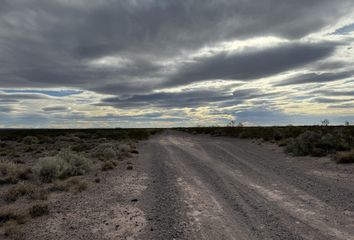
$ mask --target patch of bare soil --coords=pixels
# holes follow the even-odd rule
[[[49,200],[53,207],[51,209],[52,214],[33,221],[25,227],[25,232],[32,233],[25,239],[135,239],[146,224],[145,214],[137,207],[141,192],[146,188],[145,184],[147,176],[141,175],[136,171],[126,171],[123,165],[108,173],[99,175],[100,183],[94,183],[94,177],[92,177],[92,186],[87,191],[74,195],[67,193],[52,196]]]

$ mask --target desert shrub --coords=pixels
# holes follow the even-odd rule
[[[32,218],[38,217],[49,214],[49,208],[48,203],[44,202],[39,202],[32,204],[32,205],[29,209],[29,213]]]
[[[128,165],[127,168],[127,170],[133,170],[133,166],[132,165]]]
[[[11,221],[15,221],[18,223],[24,223],[26,218],[27,212],[15,205],[6,205],[8,206],[4,206],[0,207],[0,226],[7,222]]]
[[[21,182],[16,185],[10,188],[4,195],[4,200],[8,202],[12,202],[15,201],[21,197],[24,196],[32,200],[45,200],[47,197],[47,191],[39,186],[23,182]]]
[[[10,221],[5,224],[4,225],[4,234],[5,236],[14,240],[21,240],[25,239],[25,235],[23,231],[16,221],[12,221],[14,220]]]
[[[87,189],[88,187],[88,182],[81,178],[76,176],[77,177],[72,177],[64,181],[55,181],[51,187],[50,186],[49,191],[56,192],[61,192],[73,190],[75,192],[81,192]]]
[[[108,143],[104,143],[100,144],[96,147],[94,152],[94,156],[104,161],[114,159],[112,158],[117,158],[118,150],[118,144]]]
[[[88,144],[80,143],[82,144],[78,144],[72,147],[71,148],[72,151],[78,152],[82,152],[89,151],[91,148],[92,147]]]
[[[115,159],[117,158],[117,154],[115,150],[112,148],[108,148],[104,149],[104,150],[102,154],[105,160]]]
[[[354,163],[354,150],[350,150],[352,151],[340,152],[336,153],[333,158],[333,160],[337,163]]]
[[[318,145],[323,149],[324,149],[328,152],[327,153],[335,151],[340,151],[347,150],[351,147],[349,145],[341,135],[337,135],[329,133],[328,133],[323,136],[322,136]]]
[[[62,181],[56,181],[53,183],[54,184],[50,186],[49,191],[54,192],[60,192],[69,191],[70,187],[67,183],[68,182]]]
[[[82,140],[79,137],[71,135],[61,135],[56,138],[57,141],[68,142],[79,142]]]
[[[338,151],[341,151],[349,149],[349,145],[342,136],[335,133],[326,133],[324,134],[320,132],[311,131],[307,130],[296,138],[290,139],[286,147],[286,151],[295,155],[300,156],[310,155],[315,156],[321,156]]]
[[[65,161],[69,166],[70,167],[61,173],[61,177],[65,177],[83,175],[89,171],[91,167],[92,162],[87,158],[80,154],[75,153],[67,149],[63,149],[65,150],[60,151],[57,156]]]
[[[4,200],[8,202],[16,201],[19,198],[27,194],[29,190],[30,191],[31,191],[31,187],[26,185],[25,183],[21,182],[16,185],[10,188],[4,195]]]
[[[119,151],[122,153],[126,153],[131,151],[131,146],[128,144],[120,144],[119,147]]]
[[[85,190],[88,188],[88,183],[84,179],[77,177],[72,177],[66,181],[67,186],[68,184],[69,189],[72,189],[75,193],[84,191]]]
[[[34,170],[35,168],[35,173],[42,182],[48,183],[52,181],[53,179],[58,178],[65,169],[69,168],[67,163],[62,159],[56,156],[52,157],[47,157],[39,159],[38,163],[35,165]]]
[[[95,150],[94,156],[100,159],[100,160],[107,161],[119,159],[130,156],[130,153],[132,148],[129,144],[121,143],[122,144],[116,143],[104,143],[98,145]]]
[[[14,184],[18,182],[20,180],[24,180],[29,178],[32,172],[30,168],[22,164],[18,164],[13,162],[5,161],[0,161],[0,177],[4,183],[10,183]]]
[[[22,141],[23,143],[28,145],[37,144],[39,143],[39,139],[37,137],[33,136],[28,136],[24,137]]]
[[[318,133],[313,131],[305,131],[305,132],[301,134],[296,138],[292,138],[289,142],[286,147],[286,151],[293,154],[297,156],[301,156],[310,155],[314,152],[316,151],[316,145],[319,141],[321,137],[322,136]]]
[[[102,161],[101,169],[102,171],[106,171],[111,170],[115,168],[116,164],[114,161],[104,161],[103,163]]]
[[[43,182],[50,182],[56,178],[60,178],[64,179],[71,176],[75,176],[82,175],[86,173],[90,170],[92,162],[88,159],[81,155],[73,152],[67,149],[66,149],[59,152],[56,156],[52,157],[46,157],[39,160],[35,167],[35,172],[39,179]]]

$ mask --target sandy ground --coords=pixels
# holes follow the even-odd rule
[[[124,164],[101,178],[101,183],[93,183],[88,191],[74,195],[51,196],[53,207],[49,216],[39,218],[27,226],[27,239],[254,239],[354,239],[354,165],[337,165],[324,158],[294,158],[286,155],[278,148],[270,144],[257,144],[249,140],[213,137],[168,131],[139,144],[138,148],[140,153],[135,159],[131,159],[134,165],[133,171],[127,171]]]

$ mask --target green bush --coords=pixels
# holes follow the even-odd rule
[[[99,144],[96,148],[94,154],[94,156],[100,159],[101,160],[106,161],[114,159],[116,159],[119,152],[119,146],[118,144],[108,143],[102,143],[104,144]]]
[[[105,160],[107,160],[116,159],[117,157],[117,152],[112,148],[108,148],[104,149],[104,150],[102,154]]]
[[[132,149],[132,146],[128,144],[122,143],[102,143],[104,144],[100,144],[97,146],[93,155],[103,161],[108,161],[121,159],[130,156],[130,153]]]
[[[72,152],[66,149],[59,152],[56,156],[52,157],[46,157],[39,160],[35,167],[35,172],[39,179],[43,182],[50,182],[56,178],[60,178],[64,179],[68,177],[73,176],[83,175],[89,171],[91,167],[92,163],[90,160],[79,154]]]
[[[312,131],[306,131],[298,136],[297,138],[291,138],[289,142],[286,147],[286,151],[293,154],[297,156],[301,156],[310,155],[316,151],[316,146],[321,136],[319,133]]]
[[[65,177],[83,175],[88,172],[91,168],[92,163],[91,160],[78,153],[75,153],[67,149],[63,149],[65,150],[60,151],[57,156],[65,161],[68,165],[68,167],[64,170],[61,173],[60,177],[67,178]]]
[[[39,139],[37,137],[33,136],[28,136],[24,137],[22,141],[23,143],[28,145],[37,144],[39,143]]]

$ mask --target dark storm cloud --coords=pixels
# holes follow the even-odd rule
[[[67,111],[68,109],[67,107],[63,106],[50,106],[52,107],[48,107],[42,108],[43,111],[48,112],[56,112]]]
[[[156,93],[136,95],[130,96],[126,98],[119,98],[117,97],[104,99],[102,105],[108,105],[113,106],[117,108],[138,108],[145,107],[143,108],[154,107],[172,108],[189,107],[208,106],[211,104],[228,100],[235,97],[230,94],[221,93],[217,91],[210,91],[207,90],[203,91],[178,92],[168,93]]]
[[[311,100],[312,102],[323,103],[341,103],[351,101],[353,101],[353,99],[338,99],[334,98],[318,97],[320,98],[315,98]]]
[[[146,108],[150,107],[169,108],[180,108],[187,107],[191,108],[215,105],[220,107],[233,106],[240,104],[248,100],[257,99],[268,96],[273,96],[279,94],[278,92],[273,92],[265,93],[255,88],[237,90],[233,92],[229,92],[224,89],[206,90],[194,90],[179,92],[174,92],[170,93],[166,92],[134,95],[123,98],[115,97],[103,99],[103,102],[97,105],[107,105],[119,108],[139,108],[143,107]]]
[[[287,79],[276,84],[274,85],[277,86],[283,86],[299,84],[312,83],[320,83],[334,81],[343,79],[348,78],[352,76],[354,76],[354,72],[352,71],[348,71],[346,72],[332,73],[330,72],[318,74],[319,73],[312,73],[301,75],[291,78]]]
[[[120,93],[124,84],[129,84],[131,78],[141,80],[140,87],[128,87],[125,91],[141,92],[159,88],[159,83],[152,80],[151,75],[159,75],[160,66],[149,65],[149,63],[169,57],[179,56],[181,52],[191,51],[212,44],[231,39],[244,39],[250,37],[275,35],[291,39],[297,39],[318,30],[350,12],[354,4],[349,0],[337,2],[331,0],[295,1],[267,0],[263,1],[195,0],[177,1],[173,0],[127,1],[91,1],[75,0],[71,1],[57,0],[50,1],[28,0],[12,0],[1,2],[0,29],[0,87],[71,87],[96,91],[104,93]],[[110,55],[117,55],[132,62],[131,64],[122,68],[114,67],[103,69],[90,66],[87,61]],[[283,65],[273,71],[265,69],[265,73],[257,72],[254,77],[266,75],[292,67]],[[310,50],[308,58],[302,56],[305,63],[314,58],[321,56],[320,49],[316,53]],[[229,58],[222,54],[210,60],[220,65]],[[247,78],[247,71],[240,74]],[[296,68],[300,60],[293,63]],[[235,75],[233,71],[225,75]],[[200,77],[210,77],[199,73]],[[296,53],[292,58],[297,59]]]
[[[0,112],[7,113],[11,112],[14,110],[10,107],[6,106],[0,106]]]
[[[188,64],[177,72],[170,80],[167,84],[171,85],[181,85],[194,82],[213,79],[225,79],[248,80],[269,76],[302,66],[328,56],[334,51],[335,45],[328,43],[321,43],[317,44],[288,44],[258,51],[230,54],[226,52],[215,56],[197,59],[196,62]]]
[[[9,89],[5,93],[0,91],[0,103],[16,105],[31,100],[40,100],[43,104],[39,108],[39,114],[21,114],[4,118],[6,109],[3,108],[2,120],[11,124],[32,124],[36,126],[56,122],[53,116],[64,119],[66,114],[72,116],[72,120],[95,121],[102,121],[110,119],[114,121],[147,121],[151,119],[173,119],[165,115],[128,116],[122,117],[108,116],[95,119],[89,114],[75,113],[67,110],[66,101],[72,94],[84,93],[77,98],[93,96],[91,101],[82,100],[81,105],[98,101],[99,96],[87,94],[81,91],[86,90],[114,96],[106,99],[96,105],[106,105],[124,109],[158,107],[168,111],[172,108],[211,106],[219,109],[230,106],[236,106],[250,100],[264,103],[267,98],[277,98],[277,93],[265,93],[255,89],[237,89],[195,90],[191,89],[176,93],[167,93],[164,88],[178,86],[214,79],[233,79],[245,81],[270,76],[302,67],[315,72],[322,69],[329,73],[321,78],[333,79],[332,69],[349,67],[351,63],[324,62],[337,48],[337,44],[312,39],[311,43],[305,43],[306,37],[338,22],[353,12],[354,4],[353,0],[301,0],[297,1],[269,0],[258,1],[254,0],[146,0],[142,1],[132,0],[50,0],[2,0],[0,10],[0,88]],[[218,46],[226,41],[241,40],[270,36],[281,37],[285,43],[277,46],[265,49],[262,41],[237,53],[229,50],[222,52],[208,50]],[[182,63],[185,59],[189,60],[202,49],[208,51],[211,57],[195,58],[189,63]],[[44,107],[46,98],[59,100],[59,96],[61,101],[54,106]],[[347,33],[351,28],[338,29],[338,33]],[[338,36],[338,39],[346,38],[346,44],[350,44],[347,36]],[[58,89],[75,89],[74,92],[61,91]],[[279,118],[284,115],[275,113],[272,118]],[[175,116],[175,121],[189,120]],[[312,97],[322,97],[321,92]],[[30,107],[31,103],[23,106]]]
[[[343,68],[351,64],[343,61],[328,61],[326,62],[319,63],[316,67],[315,65],[315,70],[333,70]]]
[[[47,99],[49,98],[45,95],[39,94],[1,94],[1,91],[0,94],[0,100],[6,101],[7,100],[13,101],[14,100],[40,100]]]
[[[323,90],[318,90],[311,92],[314,94],[316,94],[324,96],[347,96],[351,97],[352,95],[354,98],[354,90],[348,89],[350,90],[337,90],[321,89]]]
[[[354,103],[350,103],[348,104],[344,104],[332,105],[328,106],[328,108],[333,109],[354,109]]]

